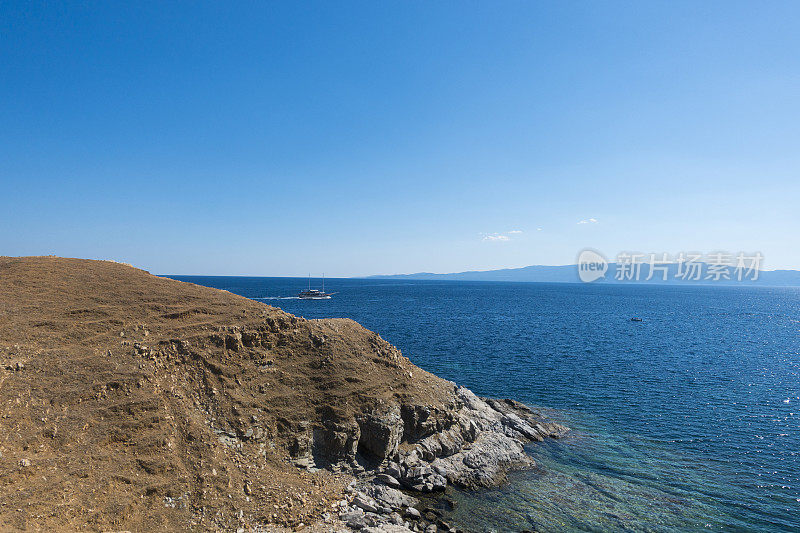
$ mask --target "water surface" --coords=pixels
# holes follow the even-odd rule
[[[178,277],[257,299],[306,318],[349,317],[380,333],[418,365],[438,375],[465,385],[480,395],[514,398],[529,404],[554,408],[555,415],[574,429],[567,439],[528,446],[540,467],[511,475],[511,483],[498,489],[476,493],[452,492],[458,504],[452,514],[459,524],[476,531],[625,531],[799,531],[800,523],[800,289],[518,283],[385,280],[327,280],[326,289],[339,292],[330,300],[315,301],[290,298],[308,283],[303,278]]]

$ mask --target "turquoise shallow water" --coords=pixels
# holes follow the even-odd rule
[[[800,531],[800,289],[491,283],[357,280],[328,280],[325,288],[339,292],[328,301],[284,300],[305,286],[306,280],[281,278],[180,277],[188,281],[230,290],[309,318],[336,316],[354,318],[396,345],[419,366],[467,386],[480,395],[511,398],[554,409],[554,415],[574,428],[565,440],[528,446],[539,467],[533,471],[513,473],[508,486],[476,493],[452,492],[457,504],[451,515],[459,524],[476,531],[778,531]],[[643,317],[643,323],[630,322],[632,316]]]

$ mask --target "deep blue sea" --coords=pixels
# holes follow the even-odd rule
[[[305,318],[348,317],[360,322],[400,348],[415,364],[486,396],[507,397],[552,409],[552,415],[574,429],[567,438],[528,446],[539,468],[513,474],[509,484],[496,490],[452,493],[457,503],[452,515],[460,525],[474,531],[800,531],[800,289],[482,282],[403,281],[328,279],[325,289],[338,292],[331,300],[315,301],[289,298],[307,285],[305,278],[177,277],[254,298]]]

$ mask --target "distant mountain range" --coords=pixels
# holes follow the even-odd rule
[[[577,264],[556,266],[535,265],[517,268],[481,271],[470,271],[454,273],[419,273],[369,276],[370,279],[446,280],[473,281],[545,282],[566,283],[580,283]],[[711,279],[705,279],[708,274],[708,265],[702,262],[702,275],[700,280],[684,280],[677,277],[678,264],[670,264],[667,269],[667,281],[662,280],[663,274],[659,271],[654,272],[654,276],[648,282],[649,264],[642,264],[638,281],[630,280],[621,281],[616,279],[617,263],[610,263],[604,278],[593,283],[607,283],[628,284],[633,283],[699,285],[704,284],[719,285],[800,286],[800,271],[786,270],[760,271],[756,282],[748,278],[743,281],[736,281],[734,268],[730,270],[731,280],[722,279],[715,281]]]

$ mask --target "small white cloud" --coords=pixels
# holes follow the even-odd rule
[[[523,230],[511,230],[506,232],[495,232],[491,233],[481,232],[479,234],[482,238],[483,241],[492,242],[507,242],[512,240],[518,235],[523,234]]]
[[[483,237],[483,241],[502,242],[511,240],[509,239],[511,238],[507,235],[501,234],[488,234]]]
[[[579,225],[588,224],[597,224],[598,222],[598,220],[594,218],[590,218],[588,219],[584,219],[579,221],[578,223]]]
[[[543,231],[543,228],[539,227],[538,226],[537,231]]]

